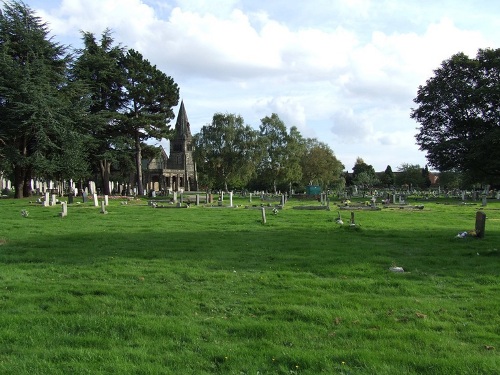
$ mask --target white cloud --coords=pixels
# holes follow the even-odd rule
[[[138,50],[149,60],[175,79],[179,85],[194,131],[209,122],[215,112],[228,112],[240,114],[254,127],[258,127],[261,118],[276,112],[288,127],[297,125],[305,136],[328,142],[339,159],[347,165],[353,155],[359,155],[379,169],[389,164],[398,165],[405,162],[423,165],[424,157],[414,144],[415,123],[408,117],[418,86],[425,83],[442,61],[461,51],[474,56],[478,48],[497,46],[500,40],[499,24],[495,16],[500,10],[500,4],[486,1],[466,2],[457,7],[454,1],[432,2],[405,2],[390,0],[313,0],[306,2],[291,3],[287,0],[221,0],[216,2],[204,0],[51,0],[43,5],[37,0],[27,0],[49,24],[57,39],[72,40],[74,46],[79,47],[79,30],[91,31],[99,36],[107,26],[114,31],[115,41]],[[388,164],[383,158],[405,158]]]

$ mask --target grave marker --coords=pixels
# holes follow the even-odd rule
[[[50,201],[50,194],[49,192],[45,192],[45,198],[43,202],[43,206],[46,207],[48,207],[50,202],[49,199]]]
[[[105,202],[103,201],[101,201],[101,209],[100,213],[105,214],[107,214],[108,213],[105,208]],[[97,196],[96,193],[95,196]]]
[[[57,197],[57,195],[56,194],[52,194],[51,196],[51,200],[50,205],[52,206],[56,205]]]
[[[109,199],[108,195],[104,195],[104,198],[105,206],[108,206],[109,204]]]
[[[93,194],[94,206],[97,207],[99,206],[97,193],[95,193]]]
[[[233,207],[233,192],[231,192],[233,191],[229,192],[229,207]]]
[[[82,203],[87,203],[88,201],[88,196],[86,192],[84,191],[83,190],[82,197]]]
[[[60,216],[62,217],[66,217],[67,215],[67,203],[65,202],[61,202],[61,211]]]
[[[265,224],[266,224],[266,216],[265,207],[262,207],[261,212],[262,210],[262,223]]]

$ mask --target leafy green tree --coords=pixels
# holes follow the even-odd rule
[[[500,174],[500,112],[497,107],[500,100],[500,49],[480,49],[473,60],[461,52],[444,61],[425,85],[419,87],[417,96],[413,101],[419,106],[411,111],[411,117],[419,123],[420,127],[416,139],[420,149],[426,151],[429,164],[440,171],[461,171],[469,180],[481,183],[496,183]]]
[[[302,155],[300,152],[301,146],[301,142],[297,128],[292,128],[289,134],[285,125],[278,115],[273,113],[271,116],[267,116],[261,120],[260,131],[260,135],[265,152],[263,157],[259,166],[259,173],[262,179],[268,182],[269,185],[276,193],[278,184],[289,184],[302,179],[301,159]]]
[[[321,186],[325,189],[332,184],[339,182],[344,166],[335,156],[334,153],[328,145],[315,139],[308,139],[306,143],[306,151],[302,161],[303,178],[307,184],[312,185],[317,184]]]
[[[122,47],[114,45],[110,30],[106,29],[103,33],[99,42],[92,33],[82,32],[84,48],[78,51],[78,56],[72,68],[72,79],[84,83],[88,91],[89,98],[88,105],[88,115],[82,124],[88,136],[88,146],[93,165],[99,170],[101,176],[103,193],[110,194],[109,185],[112,162],[116,162],[120,151],[118,145],[124,142],[119,142],[120,133],[118,125],[123,118],[122,111],[124,106],[125,94],[124,88],[125,80],[125,73],[121,63],[124,57],[124,51]]]
[[[390,165],[388,165],[380,178],[381,183],[386,187],[389,187],[394,185],[395,179],[394,173]]]
[[[125,89],[126,93],[126,114],[127,118],[122,124],[122,132],[132,140],[135,150],[136,181],[139,195],[144,195],[144,190],[142,179],[142,143],[151,138],[157,139],[168,138],[173,134],[169,123],[175,116],[172,108],[178,104],[179,98],[179,88],[172,78],[161,71],[147,60],[138,52],[132,49],[127,52],[123,61],[126,77]]]
[[[411,189],[417,188],[421,188],[425,186],[425,179],[422,173],[422,168],[418,164],[416,165],[407,163],[403,163],[402,165],[398,167],[398,172],[396,176],[396,184],[400,186],[405,186]]]
[[[68,79],[68,66],[70,59],[65,47],[52,41],[46,24],[41,21],[30,8],[21,2],[6,2],[0,17],[0,126],[5,143],[1,147],[6,160],[3,164],[12,176],[16,198],[30,195],[30,179],[35,176],[42,178],[71,178],[84,173],[87,167],[85,162],[82,138],[78,133],[75,124],[84,118],[81,105],[83,92],[78,84],[71,84]]]
[[[443,187],[445,189],[453,189],[462,188],[463,186],[463,178],[461,173],[459,172],[447,171],[443,172],[440,172],[439,175],[438,179],[439,185]]]
[[[358,157],[353,168],[352,167],[353,173],[353,183],[362,187],[370,187],[378,183],[378,179],[376,175],[375,171],[372,165],[366,164],[362,158]]]
[[[256,166],[261,153],[258,144],[258,133],[249,126],[244,124],[244,120],[240,115],[215,113],[211,123],[202,127],[200,132],[194,136],[195,149],[194,154],[201,183],[211,188],[222,187],[227,191],[229,186],[236,188],[243,188],[255,174]]]

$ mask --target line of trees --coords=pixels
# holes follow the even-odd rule
[[[50,39],[48,26],[27,6],[21,2],[5,2],[0,18],[0,170],[12,180],[16,197],[30,196],[30,180],[34,176],[41,178],[57,180],[81,180],[100,174],[104,194],[109,194],[109,181],[112,167],[125,176],[134,170],[139,194],[143,194],[142,173],[141,168],[143,155],[151,151],[145,143],[150,138],[158,139],[167,138],[173,133],[169,123],[174,117],[173,109],[179,102],[179,89],[174,80],[154,66],[137,51],[115,44],[110,30],[105,30],[99,41],[92,33],[82,32],[83,48],[74,52]]]
[[[300,189],[307,185],[319,185],[324,188],[342,185],[344,180],[342,174],[344,167],[329,146],[315,139],[303,138],[296,127],[288,128],[276,113],[262,119],[258,130],[244,124],[244,120],[240,115],[217,113],[213,116],[212,122],[202,127],[200,132],[194,136],[196,159],[200,184],[209,188],[219,188],[227,190],[231,188],[273,191],[287,191],[291,188]]]

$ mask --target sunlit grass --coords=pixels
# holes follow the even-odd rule
[[[107,215],[100,214],[100,208],[87,204],[71,204],[66,218],[59,217],[60,206],[46,208],[23,200],[1,200],[0,208],[0,372],[7,374],[124,374],[319,374],[420,374],[491,374],[499,368],[500,333],[499,234],[500,203],[494,201],[487,206],[427,203],[424,210],[386,209],[379,211],[355,211],[357,227],[336,225],[337,208],[333,203],[330,210],[293,210],[293,205],[320,203],[291,201],[276,216],[267,211],[267,223],[263,226],[260,209],[245,209],[247,199],[234,199],[239,208],[193,207],[186,209],[152,209],[145,200],[124,205],[112,200]],[[474,229],[475,212],[482,208],[488,216],[485,239],[455,237],[458,232]],[[404,267],[405,273],[390,273],[390,266]],[[340,213],[347,224],[350,214],[349,210]],[[29,211],[29,217],[21,216],[22,209]]]

